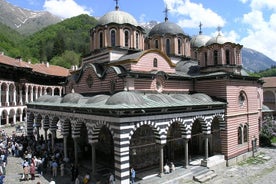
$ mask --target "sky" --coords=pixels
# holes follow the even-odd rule
[[[272,59],[276,61],[276,0],[118,0],[119,9],[129,13],[134,16],[139,23],[143,23],[151,21],[163,22],[165,17],[164,11],[166,7],[169,9],[168,14],[169,21],[176,23],[182,27],[185,33],[191,37],[198,34],[200,21],[202,24],[202,30],[203,34],[216,37],[218,28],[221,27],[221,33],[230,40],[234,42],[263,53]],[[96,17],[101,17],[106,13],[115,9],[116,0],[5,0],[14,5],[36,11],[44,10],[63,18],[68,18],[82,14],[87,14]]]

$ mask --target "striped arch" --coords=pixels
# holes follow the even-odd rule
[[[190,138],[191,136],[191,126],[189,122],[185,122],[182,118],[175,118],[171,120],[170,120],[166,128],[165,127],[166,140],[167,138],[168,132],[171,125],[176,122],[179,122],[180,130],[181,130],[181,134],[182,138]]]
[[[28,113],[27,126],[27,135],[29,136],[33,135],[33,125],[35,116],[34,113]]]
[[[193,118],[193,124],[197,119],[200,123],[202,128],[202,133],[207,134],[211,134],[211,128],[212,120],[213,118],[209,116],[207,117],[201,116],[197,116]]]
[[[132,136],[138,128],[139,128],[144,125],[146,125],[150,126],[153,130],[155,137],[156,143],[163,144],[167,141],[166,140],[165,135],[162,136],[161,128],[157,126],[154,122],[150,121],[143,121],[136,123],[133,129],[133,130],[130,131],[129,136],[129,140],[131,140]]]
[[[39,113],[36,117],[36,122],[35,122],[37,127],[41,127],[42,121],[42,115],[40,114]]]
[[[88,141],[90,144],[95,143],[99,142],[98,141],[98,138],[100,131],[103,126],[106,126],[109,130],[113,138],[114,136],[114,132],[111,128],[110,123],[109,123],[105,121],[96,121],[93,125],[95,126],[89,127],[87,125],[88,133]]]
[[[70,130],[71,124],[70,119],[64,119],[66,120],[62,120],[61,123],[61,134],[64,136],[68,136],[70,134]]]
[[[48,130],[50,127],[50,119],[48,115],[47,114],[44,118],[43,125],[43,129]]]
[[[58,117],[54,117],[53,117],[51,122],[50,120],[50,126],[49,127],[51,132],[54,131],[56,131],[58,129],[57,124],[59,120],[59,118]]]
[[[226,128],[226,123],[224,119],[224,114],[216,114],[214,115],[213,115],[212,119],[212,123],[216,118],[218,120],[220,128],[220,130],[225,130]]]
[[[73,120],[71,121],[72,125],[72,130],[71,128],[72,134],[72,138],[79,138],[81,135],[81,130],[83,123],[84,125],[84,120],[76,119],[77,120]]]

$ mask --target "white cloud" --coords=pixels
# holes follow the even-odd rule
[[[223,18],[216,13],[210,9],[206,8],[204,8],[202,4],[198,4],[194,3],[189,0],[164,0],[164,2],[168,7],[169,8],[171,13],[175,14],[178,18],[179,20],[178,24],[182,27],[189,28],[196,28],[198,27],[200,22],[202,22],[203,26],[204,27],[209,28],[213,27],[224,26],[226,22]]]
[[[263,53],[269,57],[276,61],[276,44],[275,46],[276,40],[276,0],[251,0],[250,3],[251,11],[243,15],[241,22],[246,25],[247,29],[246,36],[241,39],[240,43],[246,47],[251,48],[258,51]]]
[[[82,14],[87,14],[91,15],[93,11],[92,10],[87,8],[84,6],[79,5],[73,0],[46,0],[43,6],[46,11],[48,11],[53,14],[59,16],[63,18],[68,18]]]

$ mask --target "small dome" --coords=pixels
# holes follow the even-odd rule
[[[196,47],[198,48],[202,46],[205,46],[207,42],[212,38],[206,35],[198,34],[200,35],[194,36],[191,40],[191,47]]]
[[[122,11],[116,10],[107,13],[98,20],[98,25],[105,25],[110,23],[125,24],[130,24],[136,26],[138,26],[138,24],[136,20],[133,16],[128,13]]]
[[[183,34],[184,36],[184,32],[182,28],[178,25],[174,23],[167,21],[160,23],[154,26],[150,31],[148,35],[150,37],[156,35],[170,34],[172,35]]]
[[[61,101],[61,103],[73,103],[77,104],[81,97],[82,98],[83,96],[77,93],[70,93],[66,95],[65,95]]]
[[[192,95],[192,97],[201,101],[202,102],[213,102],[212,98],[209,96],[203,93],[196,93]]]
[[[107,95],[97,95],[95,96],[94,96],[88,99],[86,103],[87,104],[95,103],[102,102],[106,102],[106,100],[110,97]]]
[[[121,91],[123,92],[119,92],[113,95],[106,101],[106,105],[117,105],[121,104],[134,105],[141,105],[145,104],[144,98],[138,93],[127,91]]]
[[[188,75],[198,74],[200,71],[200,66],[199,66],[197,61],[189,60],[184,60],[186,61],[181,61],[176,64],[175,70]]]
[[[226,38],[220,34],[218,34],[218,35],[210,39],[206,44],[206,46],[214,44],[223,44],[227,42],[232,42],[230,41]]]

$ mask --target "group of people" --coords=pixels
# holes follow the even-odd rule
[[[171,173],[171,172],[175,171],[175,166],[173,162],[168,163],[170,164],[167,163],[165,164],[164,169],[164,173],[167,174]]]

